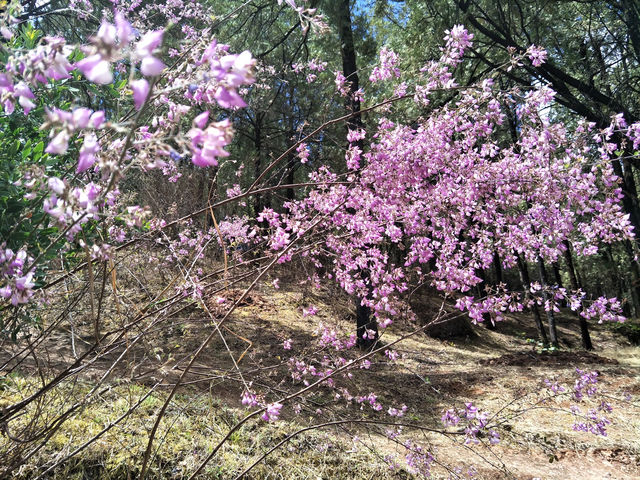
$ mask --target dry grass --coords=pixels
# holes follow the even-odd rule
[[[478,336],[451,341],[434,340],[420,333],[394,347],[402,357],[392,366],[382,354],[371,358],[371,368],[354,370],[352,378],[340,380],[354,394],[378,393],[383,406],[407,404],[406,422],[438,429],[441,410],[472,401],[487,411],[520,412],[530,407],[534,394],[515,400],[538,386],[543,378],[555,378],[571,386],[576,368],[600,371],[601,390],[615,400],[608,437],[599,437],[571,431],[572,417],[556,410],[569,407],[569,400],[546,405],[505,421],[499,447],[480,446],[473,453],[454,436],[424,435],[420,439],[446,467],[477,465],[479,478],[532,478],[631,479],[640,477],[640,377],[640,350],[606,327],[593,325],[593,338],[597,349],[592,356],[580,353],[578,330],[572,318],[560,316],[560,331],[565,347],[562,353],[554,356],[538,351],[531,319],[524,315],[511,317],[494,331],[475,326]],[[293,387],[287,378],[283,340],[292,339],[296,355],[313,355],[314,330],[320,320],[346,334],[353,330],[353,301],[334,289],[311,289],[283,273],[279,291],[263,285],[250,294],[225,325],[222,336],[211,343],[199,358],[160,425],[155,444],[152,478],[186,478],[246,411],[239,403],[244,381],[260,385],[272,400]],[[10,425],[10,432],[18,432],[36,417],[41,425],[74,402],[82,404],[13,477],[31,478],[44,467],[69,454],[125,414],[158,382],[162,383],[135,410],[80,453],[53,471],[48,478],[135,478],[151,427],[171,385],[179,377],[187,357],[214,328],[206,312],[194,302],[168,312],[167,319],[150,330],[139,345],[130,351],[97,392],[87,395],[120,351],[104,355],[80,377],[62,383]],[[389,470],[385,455],[401,460],[404,450],[381,435],[385,428],[353,424],[305,432],[290,441],[253,469],[249,478],[401,478],[410,476],[405,469]],[[231,478],[289,434],[312,423],[347,418],[381,419],[385,417],[335,399],[330,389],[320,389],[300,402],[304,415],[294,416],[289,405],[283,411],[283,421],[271,424],[252,420],[233,434],[206,470],[205,478]],[[10,374],[0,378],[0,409],[21,400],[74,359],[68,330],[60,328],[39,349],[47,360],[45,370],[28,357]],[[391,343],[417,326],[441,305],[437,299],[426,294],[416,300],[417,323],[399,322],[382,335],[382,342]],[[127,305],[142,305],[150,297],[146,289],[131,287],[118,306],[107,302],[103,328],[117,324]],[[212,294],[207,303],[213,315],[242,294],[238,286]],[[131,275],[147,276],[144,285],[153,290],[154,274],[140,269],[131,266]],[[16,443],[0,433],[0,453],[10,454]],[[75,347],[81,352],[90,337],[83,337],[80,318]],[[313,319],[303,317],[302,309],[312,304],[321,310]],[[445,478],[451,473],[442,465],[433,469],[434,478]],[[4,344],[0,362],[21,346]],[[244,378],[233,368],[229,353],[238,361]],[[120,284],[134,285],[133,279],[119,275]],[[633,402],[621,401],[624,391],[631,393]],[[221,307],[216,300],[220,295],[228,300]],[[354,359],[358,352],[348,352],[343,355]]]

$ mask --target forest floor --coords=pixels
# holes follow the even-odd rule
[[[434,430],[443,429],[440,420],[443,410],[473,401],[480,409],[504,414],[499,445],[464,445],[456,434],[420,433],[420,443],[436,455],[432,478],[467,478],[466,471],[473,466],[478,478],[630,480],[640,478],[640,351],[611,326],[592,324],[593,352],[581,351],[577,321],[569,315],[558,316],[562,349],[551,353],[538,345],[532,320],[526,315],[511,315],[494,330],[478,325],[465,337],[438,341],[420,332],[392,347],[401,357],[392,363],[381,353],[372,357],[369,369],[357,369],[347,383],[353,395],[375,392],[384,408],[405,404],[408,408],[402,422]],[[269,400],[294,388],[284,380],[287,354],[311,354],[319,321],[348,336],[354,325],[352,300],[333,289],[312,289],[283,281],[280,290],[262,286],[251,293],[226,323],[222,336],[213,340],[196,362],[158,429],[152,465],[155,478],[186,478],[247,411],[240,403],[243,382],[253,382],[257,389],[270,390]],[[195,350],[213,327],[203,308],[190,306],[147,335],[108,376],[108,381],[35,452],[10,476],[18,478],[34,478],[115,422],[119,422],[77,454],[43,478],[135,478],[155,416],[186,362],[180,360]],[[336,479],[414,478],[403,465],[404,450],[383,435],[383,427],[355,422],[299,433],[257,465],[246,478]],[[387,415],[367,412],[334,397],[334,391],[322,389],[304,401],[302,415],[295,415],[287,404],[278,423],[249,422],[233,434],[205,470],[205,478],[233,478],[269,449],[302,427],[347,418],[388,419]],[[599,388],[613,406],[606,438],[572,430],[571,400],[568,394],[548,403],[539,403],[543,379],[557,380],[571,390],[578,369],[599,372]],[[61,384],[24,416],[24,426],[35,411],[46,420],[87,395],[120,353],[116,350],[101,357],[79,379]],[[48,373],[29,357],[0,379],[0,409],[29,396]],[[417,320],[392,325],[380,340],[388,344],[417,328],[442,306],[437,298],[425,293],[413,302]],[[74,359],[68,330],[55,331],[41,347],[50,376]],[[0,454],[14,455],[17,447],[7,435],[0,433]],[[5,343],[0,350],[0,365],[24,346]],[[155,389],[130,416],[117,420],[151,388]],[[76,356],[92,341],[89,335],[75,339]],[[207,303],[214,316],[220,307],[217,293]],[[315,317],[304,317],[301,310],[313,304],[319,311]],[[224,292],[227,303],[240,296],[241,289]],[[242,379],[234,371],[229,350],[244,373]],[[291,339],[292,351],[283,350],[283,341]],[[401,466],[394,470],[388,467],[392,458]],[[343,354],[354,359],[358,351]]]

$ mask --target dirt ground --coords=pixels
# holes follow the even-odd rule
[[[581,351],[578,323],[571,315],[560,315],[557,321],[563,349],[555,352],[544,351],[537,342],[532,318],[525,314],[510,316],[493,331],[481,325],[473,326],[471,335],[441,341],[419,333],[393,346],[400,358],[392,364],[382,353],[372,357],[369,369],[356,369],[345,384],[355,395],[376,392],[383,406],[407,405],[406,422],[439,429],[443,410],[471,401],[483,410],[505,414],[501,426],[501,442],[496,446],[481,445],[472,449],[453,438],[437,434],[424,438],[425,443],[447,467],[433,466],[433,478],[447,478],[456,465],[475,465],[477,478],[630,480],[640,478],[640,349],[605,325],[592,324],[593,352]],[[244,382],[253,382],[274,394],[287,392],[292,386],[286,382],[285,340],[291,340],[293,353],[310,356],[317,336],[314,331],[320,321],[333,327],[346,337],[354,325],[352,300],[336,290],[301,288],[284,282],[279,290],[264,285],[251,292],[221,329],[221,335],[209,344],[184,380],[187,389],[183,395],[194,395],[194,400],[207,394],[226,409],[242,409],[240,402]],[[184,308],[146,336],[111,373],[111,378],[142,386],[163,382],[162,391],[167,392],[180,376],[188,357],[212,330],[212,319],[223,315],[226,307],[243,294],[241,289],[230,289],[208,296],[207,304],[210,315],[197,305]],[[606,438],[573,431],[569,397],[551,403],[537,404],[544,379],[556,380],[570,389],[576,380],[576,369],[599,372],[599,389],[613,405]],[[352,449],[368,449],[379,462],[364,473],[351,473],[343,478],[406,478],[390,471],[381,459],[401,451],[377,432],[352,426],[347,430],[330,430],[334,443],[349,444],[349,434],[363,437]],[[415,300],[416,320],[396,323],[381,335],[381,342],[388,344],[421,326],[439,309],[442,302],[428,293]],[[38,348],[52,374],[66,367],[74,358],[68,330],[57,330]],[[328,390],[319,390],[317,397],[307,398],[303,409],[316,408],[316,421],[328,421],[353,413],[353,407],[331,398]],[[101,378],[119,353],[117,349],[100,357],[84,374],[87,382]],[[15,371],[33,375],[37,372],[35,360],[27,357]],[[5,344],[0,352],[1,365],[23,346]],[[91,342],[88,334],[75,339],[76,355]],[[318,315],[306,318],[301,311],[311,305],[318,307]],[[323,455],[344,455],[345,450],[327,448]],[[236,374],[230,352],[243,374],[242,382]],[[290,410],[283,409],[283,418],[288,421],[296,419]],[[346,359],[355,358],[361,352],[344,352]],[[318,472],[314,478],[332,478]]]

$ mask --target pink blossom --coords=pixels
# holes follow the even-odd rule
[[[110,69],[110,65],[108,61],[104,60],[100,54],[94,54],[79,61],[75,64],[76,68],[82,72],[87,78],[89,80],[95,83],[102,84],[110,84],[113,80],[113,75]]]
[[[349,92],[349,89],[347,85],[347,81],[345,75],[340,71],[334,71],[335,78],[335,82],[336,88],[338,92],[341,96],[347,96]]]
[[[205,111],[194,118],[193,123],[195,127],[200,129],[204,129],[207,124],[209,116],[209,111]]]
[[[253,72],[256,62],[249,51],[243,51],[242,53],[235,55],[229,55],[225,56],[220,59],[220,65],[224,72],[224,81],[229,87],[236,88],[246,84],[250,84],[254,82]],[[221,73],[220,69],[218,72]]]
[[[276,403],[268,404],[265,411],[261,416],[262,420],[269,422],[278,420],[283,405],[277,402]]]
[[[398,58],[397,54],[385,46],[380,50],[380,65],[375,67],[372,72],[369,79],[372,82],[376,82],[386,80],[394,77],[398,78],[401,76],[400,71],[396,66],[398,62]]]
[[[69,135],[65,130],[61,131],[50,141],[45,150],[46,153],[55,154],[65,154],[68,148]]]
[[[543,48],[535,45],[531,45],[527,51],[528,57],[531,61],[533,66],[538,67],[546,61],[547,57],[547,51]]]
[[[117,35],[120,44],[128,44],[134,37],[134,33],[133,29],[131,25],[124,17],[120,12],[116,12],[114,18]]]
[[[4,100],[3,105],[5,112],[7,115],[11,115],[14,111],[15,107],[14,103],[8,98]]]
[[[202,166],[217,166],[217,157],[225,157],[229,155],[223,148],[230,143],[232,132],[231,124],[228,119],[220,122],[211,123],[206,129],[202,129],[195,127],[190,130],[187,135],[191,138],[191,149],[193,156],[192,160],[195,165]]]
[[[152,55],[153,51],[160,46],[163,40],[164,30],[157,30],[146,33],[136,44],[136,54],[139,58],[143,58]]]
[[[239,184],[235,184],[232,188],[228,188],[226,191],[226,194],[228,198],[232,198],[238,196],[242,194],[242,190]]]
[[[66,187],[64,183],[60,178],[56,177],[49,177],[47,184],[49,189],[57,194],[60,195],[63,193]]]
[[[12,37],[13,39],[13,32],[11,32],[5,25],[1,25],[3,26],[0,26],[0,33],[4,39],[5,38],[7,40],[11,40]]]
[[[273,250],[276,251],[284,249],[289,243],[290,234],[283,229],[278,227],[275,231],[271,236],[270,241],[270,245]]]
[[[105,20],[103,20],[96,35],[96,39],[107,45],[115,45],[116,41],[116,36],[117,32],[116,27]]]
[[[300,144],[296,149],[297,154],[298,152],[298,159],[299,157],[301,163],[304,164],[308,162],[309,156],[309,152],[308,145],[305,143],[300,143]]]
[[[99,150],[99,145],[97,137],[94,133],[87,133],[84,138],[84,143],[80,150],[78,163],[77,172],[80,173],[88,169],[95,163],[96,159],[95,155]]]
[[[90,109],[83,107],[75,109],[72,113],[71,122],[71,126],[74,128],[81,129],[85,128],[89,125],[92,113],[94,113]]]
[[[314,306],[312,305],[307,308],[304,308],[303,311],[303,317],[312,316],[316,315],[318,312],[319,310]]]
[[[385,350],[384,352],[387,357],[392,361],[396,361],[397,360],[399,356],[397,352],[393,350]]]
[[[105,120],[105,115],[104,111],[100,110],[96,111],[91,115],[89,123],[92,128],[99,129],[104,124]]]
[[[347,136],[347,138],[348,142],[352,143],[357,142],[364,139],[366,137],[366,133],[364,129],[360,129],[358,130],[349,130]]]
[[[295,3],[295,0],[284,0],[287,4],[292,8],[296,9],[297,7]],[[283,1],[283,0],[279,0],[278,1],[278,5],[282,5]]]
[[[164,63],[156,57],[152,56],[147,56],[142,59],[140,70],[142,74],[146,76],[159,76],[166,67]]]
[[[19,98],[19,102],[23,109],[25,115],[28,115],[31,110],[36,106],[32,101],[25,97],[21,96]]]
[[[18,96],[23,97],[30,99],[35,99],[34,95],[30,89],[23,81],[17,83],[14,87],[14,94]]]
[[[130,82],[130,86],[133,92],[134,105],[137,111],[143,106],[149,94],[150,88],[148,81],[144,79],[138,79]]]
[[[68,60],[64,54],[56,52],[50,65],[45,72],[47,76],[54,80],[59,80],[64,79],[71,78],[71,75],[69,74],[74,68]]]
[[[228,89],[222,86],[219,86],[215,93],[214,97],[220,106],[224,108],[242,107],[246,107],[246,103],[244,101],[236,91],[232,89]]]
[[[258,405],[258,403],[256,395],[251,392],[247,390],[245,390],[242,395],[242,404],[248,407],[253,407],[257,405]]]

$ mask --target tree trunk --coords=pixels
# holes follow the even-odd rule
[[[560,268],[557,262],[553,262],[552,265],[552,269],[554,274],[554,278],[556,283],[558,287],[562,288],[563,286],[563,282],[562,280]]]
[[[549,326],[549,334],[552,347],[559,347],[558,341],[555,316],[551,305],[553,299],[549,296],[548,287],[549,286],[548,277],[545,268],[544,262],[541,256],[538,256],[537,261],[539,274],[542,287],[542,296],[545,303],[545,309],[547,314],[547,318]]]
[[[517,264],[522,287],[525,293],[525,299],[529,299],[531,297],[530,292],[530,285],[531,283],[527,266],[525,260],[518,256],[517,260]],[[544,346],[548,345],[548,340],[537,303],[533,302],[532,311],[539,334]]]
[[[295,163],[294,159],[291,159],[288,166],[287,175],[287,183],[290,185],[294,184],[295,178]],[[293,187],[288,187],[286,190],[286,197],[289,202],[295,200],[295,191]]]
[[[347,121],[347,129],[357,129],[362,127],[362,121],[360,113],[360,101],[355,94],[359,88],[359,81],[357,70],[355,47],[353,36],[351,18],[350,0],[338,0],[337,10],[338,27],[341,45],[341,53],[343,68],[343,74],[349,83],[349,96],[346,101],[347,112],[356,114]],[[378,334],[377,322],[371,315],[370,309],[362,304],[362,299],[356,298],[356,311],[358,343],[362,348],[369,348],[377,342]],[[375,331],[375,339],[362,338],[366,328]],[[360,272],[367,284],[370,281],[366,272]],[[361,149],[363,145],[358,145]]]
[[[625,296],[623,288],[624,281],[623,276],[619,270],[617,264],[613,255],[613,250],[611,244],[606,245],[604,250],[604,254],[606,261],[607,269],[613,276],[612,280],[614,285],[613,284],[614,291],[610,293],[608,291],[607,296],[614,296],[622,301]]]
[[[493,258],[493,262],[496,278],[496,284],[498,285],[502,283],[504,283],[504,278],[501,260],[497,251],[495,251],[494,254]]]
[[[624,241],[625,250],[629,258],[629,263],[631,268],[632,282],[631,290],[634,308],[637,316],[640,311],[640,269],[637,262],[635,259],[634,246],[630,240]],[[640,230],[633,230],[640,233]]]
[[[552,263],[552,269],[554,276],[554,277],[556,284],[559,288],[563,288],[564,287],[562,278],[561,273],[560,267],[557,261]],[[562,299],[560,303],[563,308],[567,308],[567,303],[566,299]]]
[[[259,113],[255,118],[254,136],[255,157],[254,160],[254,179],[258,179],[261,173],[262,143],[261,120]],[[262,200],[262,196],[259,192],[254,195],[254,215],[257,216],[261,213],[264,207]]]
[[[640,62],[640,7],[635,0],[621,0],[620,6],[624,14],[625,20],[628,30],[631,44],[635,53],[636,61]]]
[[[361,299],[356,297],[357,345],[364,350],[369,350],[373,348],[377,342],[378,338],[378,328],[376,318],[372,317],[370,308],[361,304]]]
[[[566,249],[564,254],[572,290],[576,291],[580,289],[581,286],[576,275],[571,251],[569,241],[564,242]],[[578,317],[581,332],[582,346],[587,350],[592,350],[593,346],[589,332],[587,320],[577,311],[576,313]]]
[[[476,285],[476,294],[479,300],[487,295],[487,286],[486,275],[483,269],[476,269],[476,275],[481,279],[480,283]],[[495,330],[496,328],[495,324],[492,319],[490,313],[484,311],[483,316],[483,325],[490,330]]]
[[[357,66],[351,19],[350,0],[339,0],[339,27],[341,46],[341,53],[343,68],[343,74],[350,85],[349,91],[350,95],[347,99],[347,108],[350,112],[357,113],[347,122],[348,128],[358,127],[362,127],[362,121],[360,113],[360,100],[355,94],[359,89],[359,79],[357,71]]]

